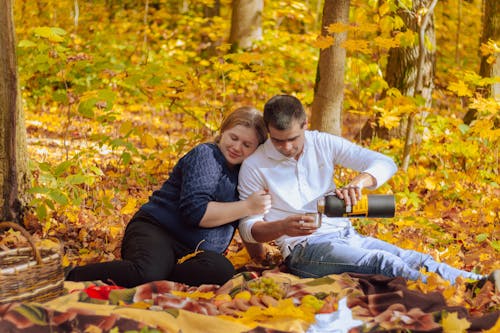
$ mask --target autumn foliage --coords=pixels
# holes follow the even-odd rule
[[[147,10],[143,2],[36,0],[15,1],[18,62],[27,123],[32,178],[30,191],[32,198],[25,220],[26,226],[42,238],[58,238],[64,242],[65,265],[117,258],[124,227],[133,213],[163,181],[178,158],[195,144],[212,138],[222,117],[237,106],[251,104],[261,108],[269,97],[282,92],[296,94],[308,107],[312,102],[319,48],[327,46],[330,41],[319,38],[319,20],[315,1],[266,1],[263,16],[263,38],[250,50],[231,53],[227,40],[230,27],[230,0],[221,1],[221,16],[203,17],[203,8],[213,1],[195,1],[182,8],[181,1],[150,1]],[[496,43],[479,46],[481,1],[461,1],[462,16],[453,10],[460,0],[439,1],[435,11],[437,50],[435,87],[432,107],[425,109],[425,117],[419,114],[417,129],[418,140],[412,147],[410,165],[407,172],[400,171],[379,192],[393,192],[397,198],[397,217],[390,219],[361,219],[356,221],[359,231],[404,247],[426,252],[456,267],[486,273],[500,266],[500,179],[499,175],[500,117],[498,102],[475,92],[495,82],[477,75],[481,54],[500,52]],[[422,109],[421,99],[402,95],[397,89],[389,89],[383,75],[390,47],[414,45],[417,36],[409,31],[392,32],[402,25],[393,2],[352,0],[350,26],[330,29],[348,29],[346,80],[343,135],[392,157],[400,164],[405,138],[383,139],[376,137],[360,142],[361,129],[367,120],[389,129],[396,127],[408,115]],[[452,287],[435,277],[427,286],[415,281],[412,287],[423,290],[437,288],[443,291],[451,304],[464,305],[480,313],[499,307],[500,301],[489,296],[472,299],[462,284]],[[477,111],[475,121],[464,123],[463,117],[470,108]],[[339,185],[349,180],[349,172],[341,170],[337,174]],[[78,3],[78,19],[73,3]]]

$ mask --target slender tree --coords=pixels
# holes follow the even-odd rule
[[[247,49],[251,47],[254,41],[262,39],[262,13],[264,4],[263,0],[234,0],[232,3],[232,9],[231,28],[229,42],[231,43],[233,51],[239,48],[242,49]]]
[[[428,15],[428,24],[426,24],[423,37],[422,44],[418,43],[410,47],[399,47],[390,49],[385,75],[385,79],[389,87],[396,88],[405,96],[410,96],[421,95],[425,100],[425,105],[430,108],[432,101],[432,93],[434,88],[435,64],[436,60],[435,45],[435,32],[433,15]],[[400,8],[397,13],[401,17],[405,24],[404,29],[408,29],[420,35],[423,15],[418,12],[423,8],[429,8],[432,2],[431,0],[414,0],[412,8]],[[402,119],[400,126],[389,131],[385,128],[379,127],[376,120],[367,122],[362,131],[362,137],[367,138],[374,135],[385,138],[394,137],[405,137],[407,132],[408,117]],[[425,52],[422,59],[419,59],[421,47]],[[420,71],[420,78],[421,82],[416,84],[418,73]],[[423,47],[430,44],[432,48]],[[418,88],[418,93],[414,90]]]
[[[24,201],[21,196],[26,192],[24,190],[27,186],[27,156],[26,133],[21,105],[21,99],[18,83],[17,66],[15,46],[15,33],[13,17],[13,0],[0,0],[0,123],[0,215],[0,219],[21,222],[23,205]]]
[[[425,88],[424,83],[424,76],[426,73],[426,55],[427,53],[425,45],[425,38],[427,27],[430,23],[433,15],[433,12],[438,0],[432,0],[427,9],[426,13],[420,21],[419,33],[418,54],[416,68],[416,75],[412,97],[420,96],[424,96],[424,92]],[[405,137],[405,142],[403,155],[402,170],[407,171],[410,159],[410,149],[414,140],[414,125],[416,114],[412,113],[408,117],[406,132]],[[426,106],[431,106],[431,95],[426,100]]]
[[[483,18],[482,27],[481,44],[486,44],[490,41],[495,41],[498,43],[500,40],[500,2],[497,0],[483,0]],[[493,56],[489,54],[481,56],[480,75],[484,77],[500,77],[500,52],[496,52]],[[487,94],[493,97],[498,101],[500,101],[500,83],[495,83]],[[489,60],[493,58],[493,61]]]
[[[344,76],[346,56],[346,51],[342,44],[347,38],[347,31],[334,34],[334,43],[329,47],[321,50],[320,53],[316,77],[315,93],[312,106],[311,127],[323,131],[338,135],[341,135],[342,123],[341,117],[343,105],[344,91]],[[322,35],[328,35],[328,26],[335,23],[342,23],[347,24],[349,20],[349,12],[350,0],[325,0],[323,9],[322,28]]]
[[[483,0],[482,5],[482,31],[480,39],[480,48],[484,46],[488,49],[488,44],[497,43],[500,39],[500,3],[496,0]],[[486,78],[500,77],[500,52],[496,52],[492,54],[490,53],[481,54],[481,59],[479,71],[479,75]],[[479,87],[476,92],[485,98],[492,97],[497,101],[500,101],[500,83],[496,82],[489,87]],[[464,124],[469,124],[477,118],[477,110],[474,108],[469,108],[463,118]]]

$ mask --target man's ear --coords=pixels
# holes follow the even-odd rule
[[[301,127],[301,129],[309,129],[310,124],[308,119],[307,116],[303,123]]]

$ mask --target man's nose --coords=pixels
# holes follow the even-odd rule
[[[291,142],[285,142],[283,145],[283,149],[287,151],[290,151],[293,147],[293,143]]]

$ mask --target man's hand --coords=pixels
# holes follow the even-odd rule
[[[347,186],[340,188],[335,189],[335,192],[338,198],[343,199],[345,202],[346,206],[353,206],[361,199],[362,193],[362,187],[357,186],[353,185],[347,185]]]
[[[371,175],[367,173],[360,173],[347,185],[341,188],[334,189],[338,198],[345,200],[346,206],[354,206],[361,199],[362,195],[362,189],[365,187],[374,187],[377,183],[375,178]]]
[[[304,236],[309,235],[313,233],[317,230],[317,226],[315,224],[313,216],[309,216],[305,215],[293,215],[289,216],[282,221],[284,234],[291,236]]]

